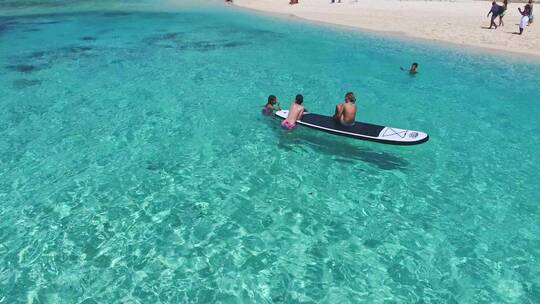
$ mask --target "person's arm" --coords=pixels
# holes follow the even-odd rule
[[[277,103],[277,111],[281,111],[282,110],[280,105],[281,104]]]
[[[521,8],[518,7],[518,10],[521,15],[524,15],[521,9]]]
[[[299,112],[297,120],[301,120],[303,115],[304,115],[304,108]]]
[[[340,107],[339,103],[337,106],[336,104],[336,107],[335,112],[333,118],[334,116],[334,118],[339,120],[341,118],[343,111],[343,106]]]

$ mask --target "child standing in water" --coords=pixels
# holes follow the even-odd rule
[[[296,97],[289,110],[287,118],[283,121],[281,125],[284,129],[291,130],[295,128],[296,126],[296,121],[300,120],[301,119],[303,114],[304,114],[304,107],[302,106],[303,100],[303,96],[299,94]]]
[[[275,95],[271,95],[268,97],[268,101],[262,111],[263,115],[270,116],[274,114],[276,110],[277,111],[280,111],[281,109],[280,105],[279,104]]]

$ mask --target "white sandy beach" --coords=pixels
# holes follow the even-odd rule
[[[330,4],[330,0],[300,0],[298,5],[289,5],[287,0],[234,0],[234,4],[241,7],[268,12],[290,15],[310,20],[354,27],[376,31],[392,32],[418,38],[467,46],[481,47],[499,51],[533,55],[540,57],[540,19],[527,28],[522,36],[513,34],[518,31],[518,25],[520,18],[518,7],[523,7],[525,3],[510,3],[504,21],[504,26],[494,30],[487,29],[490,22],[486,16],[491,6],[490,1],[480,1],[462,0],[458,2],[438,1],[363,0],[344,0],[340,3]],[[535,15],[540,15],[540,3],[535,3]]]

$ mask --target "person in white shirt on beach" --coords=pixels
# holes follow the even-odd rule
[[[518,10],[522,16],[521,19],[519,26],[519,35],[522,35],[523,31],[529,24],[530,6],[529,4],[525,5],[523,12],[520,7]]]

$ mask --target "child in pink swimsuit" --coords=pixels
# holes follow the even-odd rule
[[[304,107],[302,106],[303,100],[303,96],[299,94],[298,94],[295,99],[289,110],[289,112],[287,118],[283,121],[281,125],[284,129],[291,130],[295,128],[296,126],[296,121],[300,120],[304,112]]]

